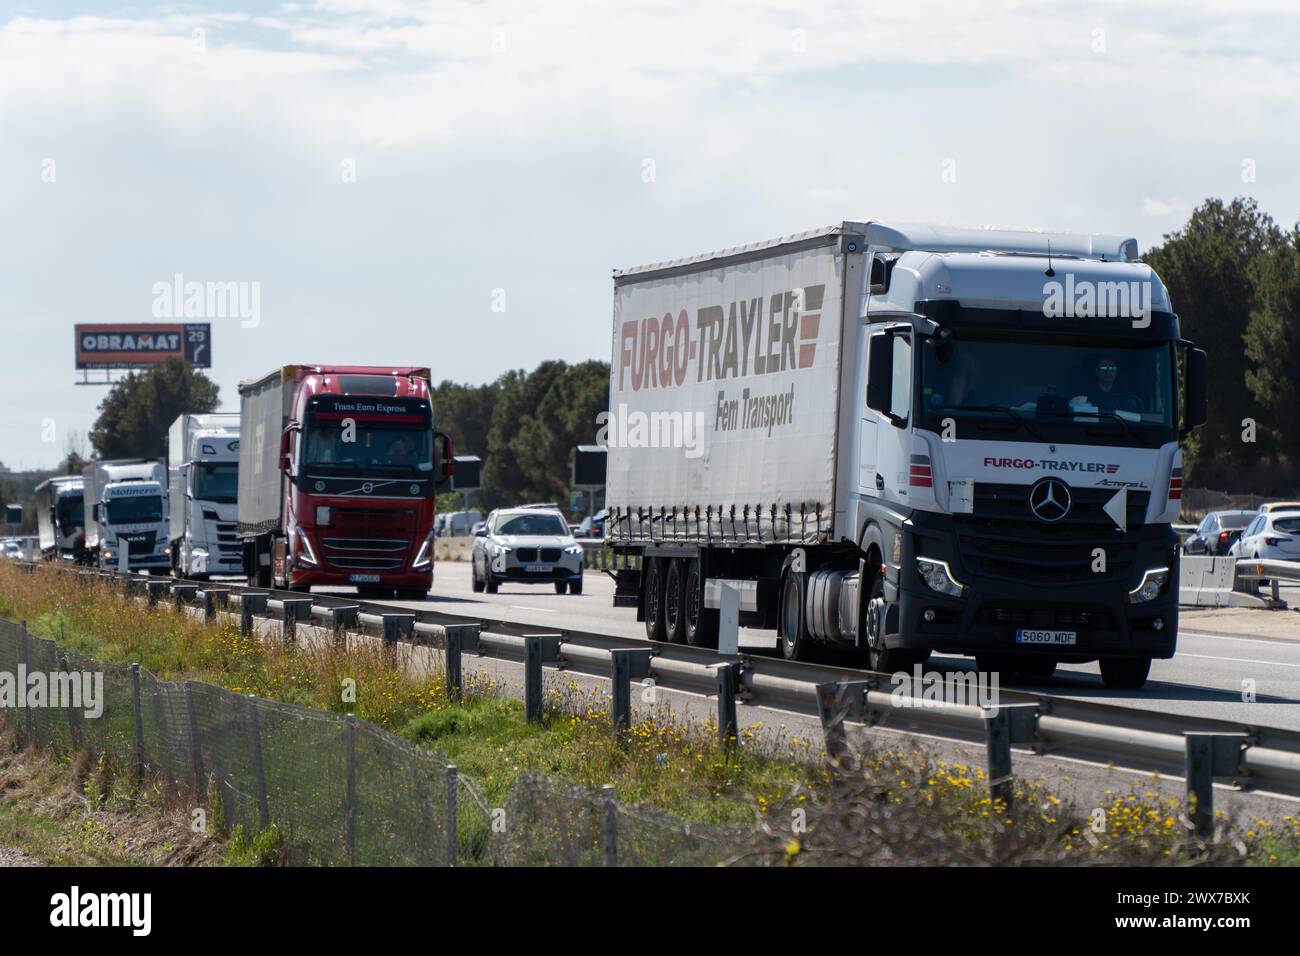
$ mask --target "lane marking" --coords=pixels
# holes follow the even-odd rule
[[[1263,665],[1268,666],[1279,666],[1300,667],[1300,663],[1292,663],[1286,662],[1222,657],[1206,655],[1188,654],[1179,652],[1174,659],[1184,657],[1227,662],[1246,663]]]
[[[515,605],[509,605],[509,608],[533,611],[538,611],[548,613],[557,613],[557,609]]]
[[[1251,638],[1197,631],[1192,629],[1180,629],[1180,636],[1184,635],[1192,637],[1231,641],[1239,643],[1253,643],[1271,646],[1289,646],[1300,647],[1300,642],[1293,638]]]

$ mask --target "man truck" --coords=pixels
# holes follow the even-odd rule
[[[84,479],[80,476],[69,475],[49,478],[34,489],[37,513],[39,549],[42,559],[83,560],[85,544],[83,494]]]
[[[120,568],[123,552],[129,570],[146,570],[152,573],[165,573],[170,567],[167,518],[165,508],[165,470],[160,462],[141,459],[94,461],[83,470],[83,491],[85,518],[85,543],[89,562],[106,569]]]
[[[292,365],[241,384],[237,525],[248,580],[256,586],[308,591],[314,586],[355,586],[363,596],[423,599],[433,583],[435,495],[447,482],[453,469],[451,441],[433,429],[428,368]]]
[[[845,222],[834,227],[715,253],[615,272],[610,411],[602,429],[608,449],[607,542],[644,560],[616,573],[615,605],[635,607],[649,639],[715,646],[723,587],[736,593],[740,626],[775,629],[786,658],[852,660],[879,672],[907,671],[935,652],[973,656],[980,668],[1044,678],[1060,663],[1096,661],[1108,687],[1141,687],[1153,659],[1173,656],[1177,636],[1178,541],[1171,525],[1179,513],[1182,479],[1180,441],[1206,418],[1206,355],[1182,338],[1166,292],[1155,272],[1139,261],[1136,240],[1115,237]]]
[[[235,413],[181,414],[170,426],[167,439],[170,554],[173,572],[182,577],[203,580],[214,574],[239,575],[244,573],[241,545],[236,536],[237,475],[239,447],[239,415]]]

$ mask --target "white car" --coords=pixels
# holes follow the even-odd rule
[[[1264,559],[1300,560],[1300,510],[1266,512],[1258,515],[1248,524],[1230,550],[1230,555],[1247,559],[1257,558]]]
[[[573,537],[566,521],[559,511],[534,507],[494,510],[474,539],[471,552],[472,587],[475,592],[496,593],[501,582],[540,584],[552,583],[556,593],[582,594],[583,549]]]

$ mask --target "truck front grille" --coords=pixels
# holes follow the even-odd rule
[[[326,537],[321,540],[328,549],[347,551],[376,552],[394,552],[405,551],[409,546],[410,540]]]
[[[1118,489],[1070,487],[1071,509],[1062,520],[1049,524],[1038,519],[1028,508],[1030,486],[986,483],[976,483],[973,514],[953,516],[962,563],[978,573],[999,578],[1045,584],[1087,583],[1096,581],[1094,548],[1104,548],[1107,575],[1126,572],[1135,562],[1137,549],[1136,532],[1144,525],[1150,492],[1129,490],[1127,501],[1127,533],[1122,533],[1102,509]]]
[[[346,570],[397,570],[401,568],[404,560],[399,558],[363,557],[355,557],[331,555],[327,559],[328,563],[333,567]]]

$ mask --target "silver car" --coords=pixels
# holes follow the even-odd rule
[[[474,592],[496,593],[501,582],[540,584],[552,583],[556,593],[582,594],[583,550],[572,535],[567,523],[558,510],[530,507],[494,510],[473,540],[471,555],[472,584]]]

